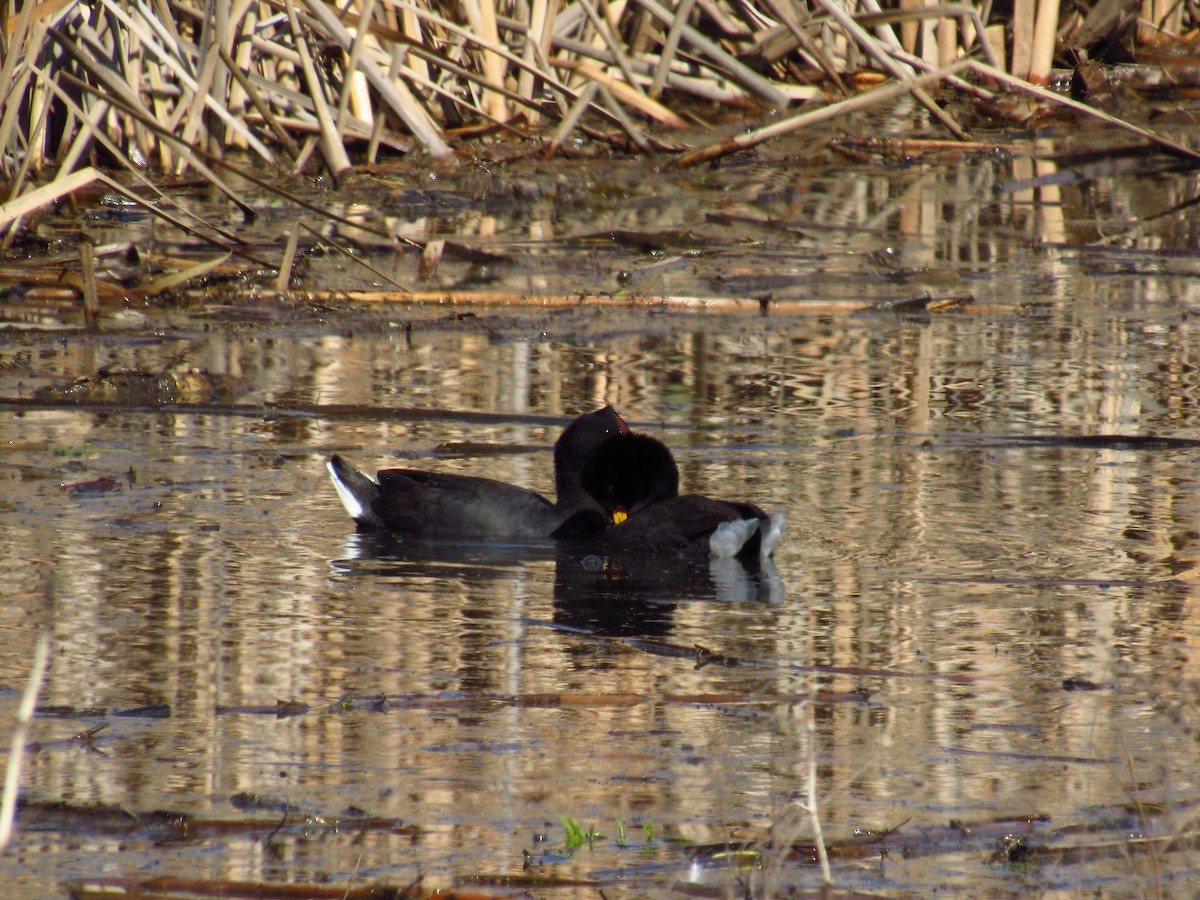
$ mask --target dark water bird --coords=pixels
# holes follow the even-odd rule
[[[576,515],[604,516],[604,510],[582,486],[582,471],[589,458],[607,438],[629,432],[628,426],[611,406],[577,417],[561,434],[554,447],[556,502],[552,502],[534,491],[487,478],[404,469],[383,469],[373,478],[357,470],[336,454],[326,464],[342,504],[361,530],[383,530],[429,540],[465,540],[519,541],[547,539],[567,520]]]
[[[670,450],[654,437],[627,432],[611,437],[595,450],[582,470],[582,486],[605,511],[604,544],[611,549],[651,555],[678,554],[715,558],[770,558],[780,539],[786,523],[782,514],[768,515],[753,503],[724,501],[698,495],[679,495],[679,471]],[[579,537],[597,524],[593,513],[584,511],[560,529],[560,536],[570,529]]]

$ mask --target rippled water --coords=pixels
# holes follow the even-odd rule
[[[595,879],[609,896],[660,892],[695,882],[732,892],[816,887],[817,869],[776,855],[746,869],[702,844],[805,840],[810,754],[827,843],[894,829],[894,852],[835,856],[834,884],[864,891],[1123,895],[1189,889],[1198,858],[1189,841],[1145,850],[1134,835],[1191,834],[1196,806],[1196,587],[1200,517],[1196,445],[1076,442],[1094,434],[1199,439],[1197,289],[1182,220],[1120,251],[1094,241],[1099,211],[1193,190],[1189,180],[1100,179],[1020,208],[996,184],[1019,176],[1018,163],[994,158],[851,177],[842,194],[860,200],[856,223],[815,242],[780,231],[737,257],[754,283],[781,274],[786,241],[824,253],[790,256],[791,292],[816,301],[882,297],[968,281],[979,311],[929,316],[481,310],[464,320],[436,310],[292,311],[286,320],[216,327],[200,306],[157,315],[133,329],[8,332],[0,346],[0,542],[1,722],[14,715],[40,622],[49,619],[54,651],[25,772],[25,797],[42,805],[0,864],[14,897],[100,877],[446,886],[539,891],[499,876]],[[355,534],[323,472],[331,451],[371,469],[393,463],[486,475],[552,493],[550,445],[568,418],[606,403],[674,448],[686,490],[751,501],[789,517],[775,572],[685,570],[664,562],[610,571],[549,546],[416,545]],[[176,373],[169,389],[85,396],[91,407],[64,402],[63,386],[104,369]],[[986,824],[1035,818],[1031,846],[1091,851],[997,861]],[[196,816],[190,837],[165,848],[148,815],[158,809]],[[677,290],[713,289],[703,267],[730,263],[700,256]],[[142,816],[115,824],[77,819],[92,803]],[[745,191],[724,202],[774,213],[780,200]],[[567,849],[564,816],[605,837]],[[1055,220],[1072,233],[1014,232],[1023,216]],[[871,253],[938,260],[898,275]],[[928,235],[903,229],[904,215],[944,220]],[[192,394],[183,374],[195,368],[221,378]],[[787,202],[814,221],[806,180]],[[336,830],[304,817],[345,817]],[[352,824],[364,812],[389,825]]]

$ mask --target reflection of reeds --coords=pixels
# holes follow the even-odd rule
[[[1076,58],[1129,23],[1119,17],[1081,22],[1055,0],[1017,0],[1010,20],[1011,44],[997,48],[989,4],[914,5],[884,10],[876,0],[861,0],[858,8],[833,0],[740,2],[713,0],[531,0],[498,4],[490,0],[351,0],[335,6],[318,0],[242,0],[207,5],[191,0],[59,0],[0,7],[5,52],[0,70],[0,147],[8,200],[0,206],[0,231],[10,230],[37,206],[68,194],[73,181],[41,194],[30,194],[33,181],[63,179],[90,166],[193,171],[236,200],[219,173],[227,149],[250,152],[271,165],[299,170],[315,158],[334,176],[350,168],[353,156],[371,161],[381,152],[421,152],[434,161],[451,156],[450,135],[495,130],[524,137],[544,133],[553,152],[579,133],[645,151],[658,149],[652,130],[684,128],[688,101],[764,109],[848,92],[848,76],[868,66],[894,79],[878,100],[909,92],[953,137],[964,137],[963,128],[926,92],[940,85],[966,86],[952,76],[963,57],[982,57],[992,71],[1011,60],[1010,74],[1037,82],[1046,78],[1062,33]],[[1159,13],[1162,27],[1182,24],[1179,14]]]

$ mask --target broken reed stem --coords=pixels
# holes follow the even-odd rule
[[[290,229],[275,284],[276,291],[281,294],[285,294],[290,290],[291,280],[298,244],[300,220],[296,220]]]
[[[95,265],[95,255],[93,245],[85,240],[80,245],[80,255],[84,316],[87,323],[92,324],[97,321],[99,314],[99,302],[97,289]]]
[[[43,627],[38,634],[29,679],[22,698],[13,732],[9,757],[6,769],[3,798],[0,802],[0,850],[4,849],[11,840],[20,785],[20,776],[28,730],[34,714],[48,664],[50,648],[50,632],[48,627]]]

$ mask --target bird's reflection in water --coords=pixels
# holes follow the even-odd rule
[[[338,577],[373,577],[391,580],[451,578],[479,582],[501,581],[512,577],[515,569],[529,562],[555,561],[553,592],[555,625],[609,637],[663,636],[671,632],[673,613],[679,603],[701,601],[730,602],[781,602],[786,592],[773,560],[710,559],[702,560],[664,555],[655,557],[626,553],[607,553],[588,543],[531,543],[521,544],[426,542],[399,539],[387,533],[362,531],[346,537],[341,557],[330,561],[331,572]]]
[[[555,623],[604,636],[661,636],[670,633],[672,614],[679,602],[705,601],[734,602],[781,602],[784,596],[783,585],[773,560],[716,559],[701,561],[693,558],[596,553],[590,548],[563,544],[557,548],[554,587]]]
[[[340,576],[375,576],[494,581],[512,577],[515,570],[531,562],[545,562],[553,559],[554,545],[545,541],[504,543],[476,542],[422,541],[399,537],[380,531],[364,531],[351,534],[344,540],[342,557],[329,561],[333,573]]]

